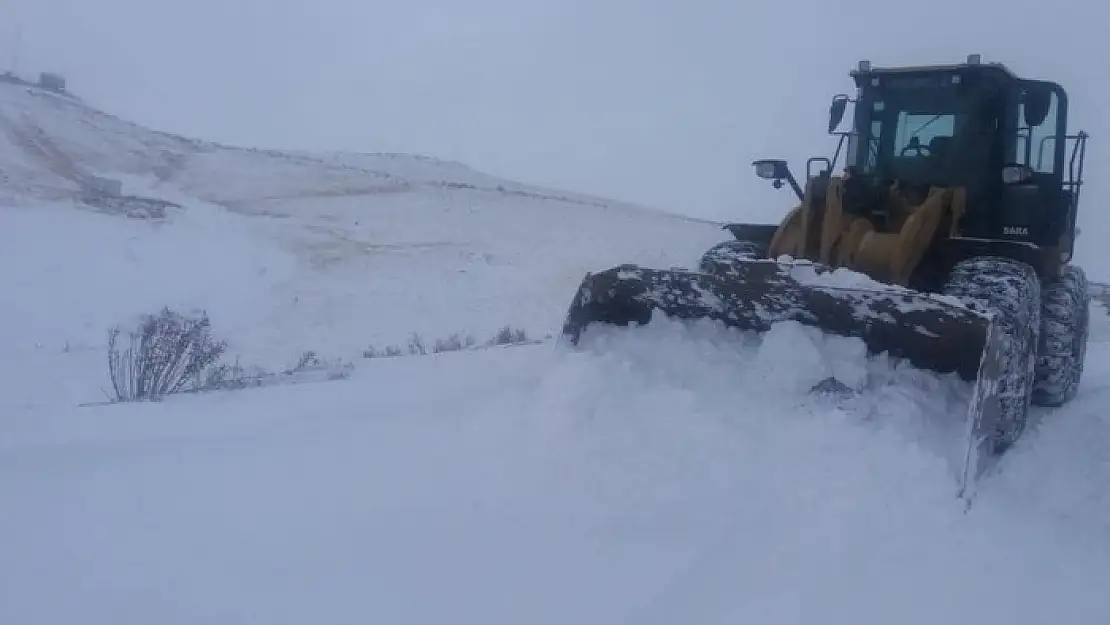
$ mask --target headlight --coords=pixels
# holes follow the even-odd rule
[[[776,172],[777,168],[775,163],[769,162],[756,163],[756,175],[761,178],[766,179],[773,179],[777,177]]]
[[[762,159],[754,162],[755,171],[757,176],[764,179],[776,180],[788,177],[786,162],[778,159]]]

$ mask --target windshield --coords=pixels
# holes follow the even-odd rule
[[[938,137],[946,139],[953,137],[955,124],[955,115],[943,113],[931,114],[911,113],[900,110],[897,121],[897,133],[895,139],[895,153],[902,155],[908,152],[920,153],[922,146],[936,145],[934,139]]]
[[[980,175],[987,160],[995,132],[996,119],[977,118],[973,113],[976,101],[957,85],[939,87],[934,84],[923,88],[884,89],[873,91],[865,103],[867,116],[860,128],[863,134],[861,145],[865,150],[860,164],[865,173],[916,183],[953,185],[962,184]]]

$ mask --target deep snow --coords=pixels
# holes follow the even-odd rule
[[[741,348],[721,330],[661,323],[573,352],[548,345],[364,362],[349,381],[177,398],[159,405],[115,406],[8,415],[0,451],[0,490],[9,504],[0,516],[0,621],[23,623],[238,622],[251,623],[735,623],[1091,623],[1110,616],[1104,585],[1110,570],[1110,511],[1104,486],[1110,474],[1110,432],[1102,406],[1110,364],[1103,343],[1092,353],[1090,382],[1074,405],[1051,416],[1007,461],[967,512],[955,496],[950,465],[915,437],[919,417],[944,415],[936,379],[872,364],[875,386],[853,400],[811,396],[805,389],[830,366],[861,366],[838,342],[824,343],[800,327],[785,325]],[[910,387],[886,386],[895,376]]]
[[[117,168],[131,191],[182,203],[164,222],[148,223],[83,210],[27,192],[0,209],[0,292],[0,588],[1,623],[531,623],[864,623],[1084,624],[1109,620],[1110,472],[1110,318],[1096,306],[1084,385],[1074,403],[1059,410],[1036,410],[1037,424],[982,485],[970,510],[955,495],[965,384],[864,356],[859,341],[822,337],[804,327],[783,323],[763,337],[662,320],[637,330],[589,332],[580,350],[554,343],[415,357],[360,359],[367,344],[403,343],[414,330],[431,339],[463,331],[481,339],[506,323],[524,327],[535,337],[554,332],[583,272],[628,260],[655,266],[689,265],[724,233],[708,225],[629,208],[452,183],[461,166],[395,156],[397,163],[422,163],[420,182],[385,193],[342,190],[319,161],[300,161],[291,176],[285,156],[246,157],[247,152],[181,153],[195,177],[165,178],[143,170],[148,135],[105,117],[83,122],[17,101],[70,152]],[[108,326],[164,305],[208,308],[217,334],[231,340],[231,356],[272,368],[291,364],[302,349],[355,361],[347,380],[173,397],[159,404],[92,406],[107,385],[104,343]],[[42,189],[66,186],[9,143],[0,155],[30,172]],[[809,390],[830,375],[858,391],[844,396]],[[213,180],[190,166],[223,158]],[[220,198],[221,180],[243,182]]]

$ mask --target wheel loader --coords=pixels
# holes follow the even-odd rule
[[[1072,262],[1087,133],[1068,131],[1068,95],[1058,83],[1019,77],[1001,63],[984,63],[978,54],[948,65],[878,68],[863,60],[851,73],[856,92],[832,97],[827,133],[838,138],[833,156],[809,158],[801,183],[784,160],[762,159],[753,163],[757,176],[792,190],[798,201],[777,224],[724,224],[733,237],[705,251],[697,269],[653,269],[628,264],[586,275],[572,300],[562,332],[575,345],[592,324],[648,324],[654,312],[681,319],[709,318],[743,330],[765,332],[776,322],[793,320],[830,333],[862,339],[871,354],[884,354],[942,374],[954,374],[973,384],[967,419],[967,451],[960,477],[961,493],[1024,432],[1029,405],[1060,406],[1076,395],[1083,369],[1090,298],[1084,271]],[[843,153],[843,169],[833,175]]]

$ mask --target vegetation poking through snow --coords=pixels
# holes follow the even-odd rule
[[[126,333],[126,346],[121,347],[120,341],[123,330],[118,325],[110,330],[108,344],[108,362],[113,401],[132,401],[157,400],[165,395],[182,391],[191,383],[210,378],[215,373],[213,369],[226,349],[226,343],[212,339],[210,321],[205,313],[193,318],[164,308],[159,314],[144,316],[136,328]]]
[[[312,350],[302,352],[293,366],[275,373],[258,368],[244,368],[237,359],[234,363],[219,362],[227,347],[226,341],[217,341],[212,338],[210,321],[205,313],[192,317],[164,308],[158,315],[144,315],[136,329],[125,332],[119,325],[109,330],[108,361],[112,392],[108,395],[111,402],[156,401],[169,394],[258,387],[283,382],[296,382],[322,378],[329,380],[344,379],[350,376],[354,363],[339,360],[329,361],[322,359]]]
[[[260,368],[245,369],[237,363],[232,366],[222,366],[217,376],[213,376],[195,388],[193,392],[220,390],[230,390],[260,387],[284,383],[297,383],[313,381],[349,379],[354,367],[353,363],[341,359],[329,360],[320,358],[314,350],[308,350],[301,353],[294,365],[277,372],[268,371]]]
[[[528,339],[526,332],[522,329],[514,328],[510,326],[505,326],[486,344],[491,345],[507,345],[527,343]]]
[[[539,340],[530,339],[525,330],[508,326],[504,326],[494,335],[480,345],[472,335],[453,334],[445,338],[435,339],[430,347],[424,339],[417,333],[411,334],[405,350],[396,345],[390,345],[380,349],[371,345],[363,351],[363,357],[368,359],[372,358],[395,357],[406,355],[424,355],[503,346],[540,343]]]
[[[108,361],[112,390],[109,397],[112,402],[159,400],[166,395],[176,393],[239,389],[315,379],[335,380],[349,378],[354,363],[341,360],[324,360],[313,350],[302,351],[292,366],[278,372],[243,367],[237,358],[233,363],[219,361],[227,349],[227,342],[213,340],[210,321],[205,313],[190,317],[163,307],[161,313],[145,315],[135,329],[125,332],[119,325],[109,330]],[[396,357],[406,355],[426,355],[496,347],[541,343],[530,338],[525,330],[506,325],[481,344],[471,335],[457,333],[428,342],[416,332],[411,335],[405,347],[390,345],[380,349],[371,346],[363,351],[364,358]]]

